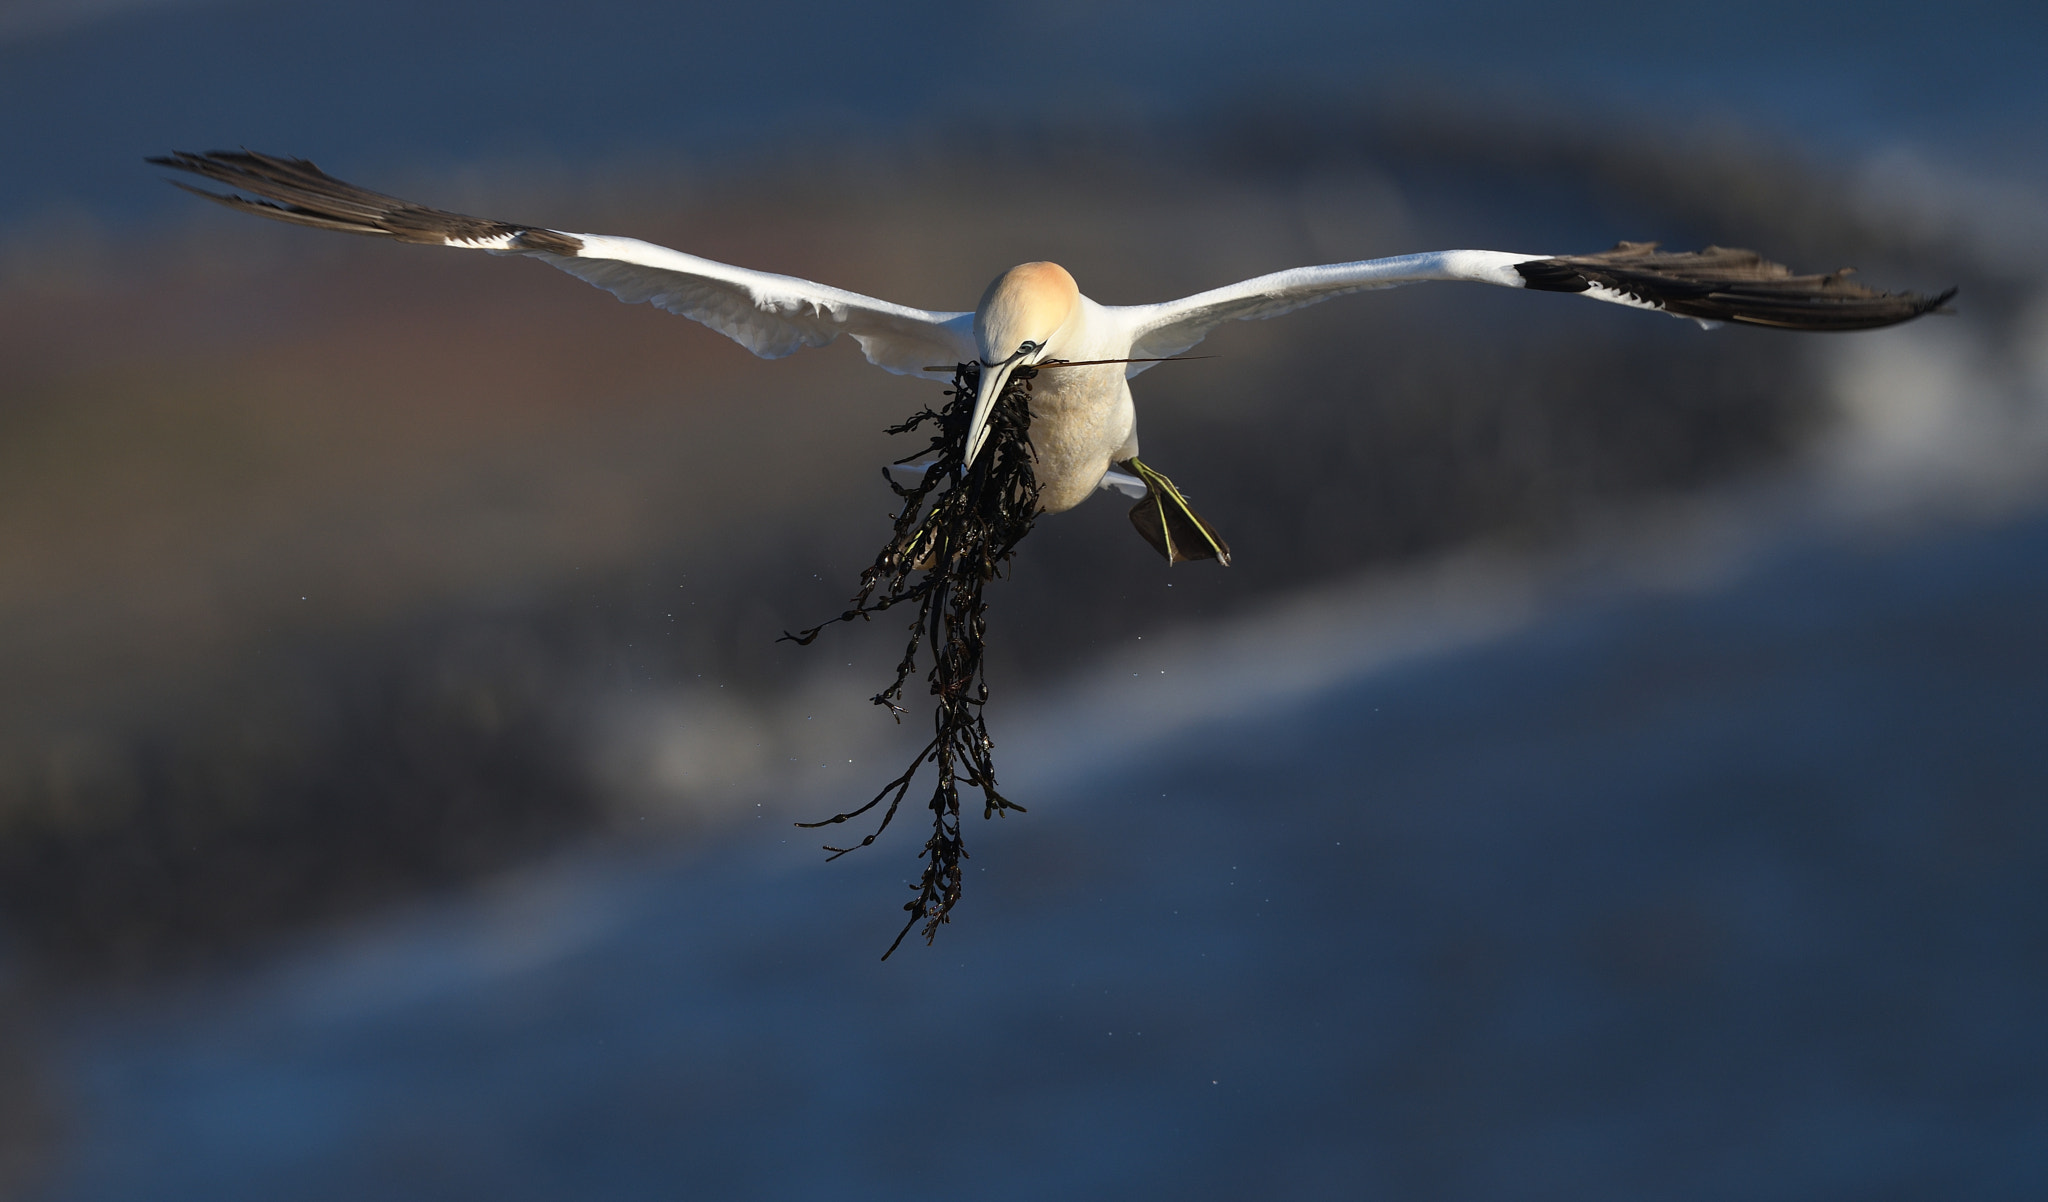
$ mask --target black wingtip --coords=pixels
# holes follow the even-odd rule
[[[246,195],[220,195],[173,180],[167,181],[221,205],[273,220],[348,233],[388,237],[403,242],[464,246],[510,239],[512,249],[573,257],[584,245],[574,236],[531,226],[477,218],[436,209],[364,189],[328,175],[310,160],[255,152],[244,148],[235,151],[217,150],[200,153],[177,151],[145,159],[149,163],[194,175]]]
[[[1802,331],[1847,331],[1882,328],[1937,311],[1957,292],[1952,288],[1936,296],[1907,292],[1879,292],[1848,279],[1850,268],[1823,275],[1800,275],[1749,250],[1712,246],[1696,252],[1660,252],[1654,242],[1622,242],[1605,253],[1525,261],[1514,265],[1527,288],[1578,294],[1597,288],[1639,300],[1676,316]]]
[[[176,188],[218,203],[227,204],[233,203],[237,198],[227,196],[209,191],[177,179],[166,179],[164,182]]]

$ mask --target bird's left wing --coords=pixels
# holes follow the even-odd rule
[[[1799,275],[1750,251],[1716,247],[1685,253],[1659,252],[1655,243],[1622,242],[1610,251],[1580,256],[1549,256],[1478,250],[1452,250],[1281,271],[1165,303],[1110,308],[1131,333],[1133,358],[1167,357],[1185,352],[1226,321],[1269,318],[1348,293],[1429,281],[1466,281],[1575,294],[1715,324],[1724,321],[1804,330],[1853,330],[1896,324],[1936,309],[1954,294],[1954,288],[1935,296],[1877,292],[1846,279],[1849,269],[1825,275]],[[1131,376],[1151,366],[1133,363]]]
[[[870,363],[899,374],[916,374],[929,364],[971,361],[977,356],[970,313],[934,312],[911,308],[799,278],[735,267],[631,238],[562,232],[449,213],[366,190],[324,174],[309,161],[244,152],[213,152],[202,154],[179,153],[149,160],[246,192],[257,199],[177,185],[229,207],[280,221],[396,240],[536,258],[604,289],[628,303],[646,302],[711,327],[763,358],[780,358],[808,346],[824,346],[843,333],[857,339]]]

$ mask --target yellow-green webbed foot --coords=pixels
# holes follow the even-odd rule
[[[1145,484],[1147,492],[1130,511],[1130,519],[1140,535],[1166,558],[1168,563],[1212,559],[1227,567],[1230,563],[1230,548],[1213,527],[1198,515],[1171,480],[1134,457],[1118,464]]]

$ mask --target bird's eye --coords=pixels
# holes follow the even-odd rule
[[[1019,354],[1026,354],[1038,350],[1041,344],[1037,342],[1027,340],[1020,345]]]

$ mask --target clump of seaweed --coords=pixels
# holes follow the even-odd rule
[[[890,686],[871,698],[900,720],[909,711],[901,703],[922,643],[930,650],[929,691],[936,699],[933,736],[902,773],[864,805],[819,822],[796,824],[806,830],[838,824],[864,815],[889,798],[877,828],[852,847],[825,846],[831,860],[872,843],[887,829],[924,763],[935,764],[938,777],[929,804],[933,828],[920,856],[926,862],[915,898],[903,906],[910,918],[882,957],[885,961],[921,919],[928,946],[962,894],[964,849],[959,792],[962,784],[982,790],[985,818],[1024,809],[999,793],[983,711],[989,692],[984,674],[984,589],[1033,525],[1039,507],[1028,404],[1033,368],[1019,367],[991,410],[984,453],[970,466],[964,465],[966,436],[976,404],[980,372],[977,364],[960,364],[955,372],[949,403],[936,412],[927,407],[887,432],[908,434],[929,422],[934,430],[928,450],[898,460],[899,465],[928,458],[921,481],[906,487],[889,478],[890,487],[903,501],[890,541],[863,575],[851,608],[827,622],[783,638],[807,646],[826,626],[868,617],[907,602],[917,604],[906,649]]]

